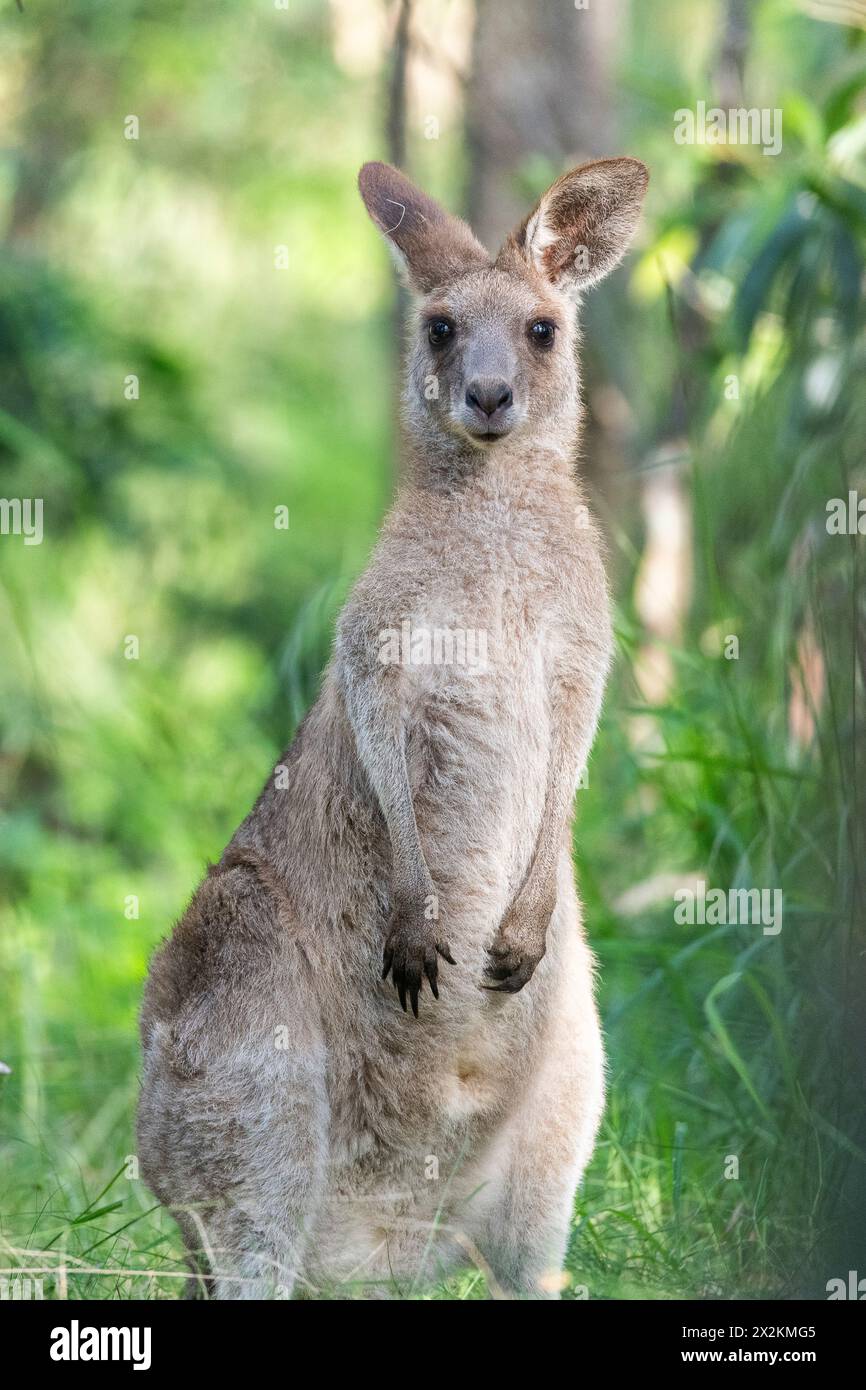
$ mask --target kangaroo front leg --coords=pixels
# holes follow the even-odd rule
[[[547,929],[556,903],[556,873],[558,856],[570,818],[578,778],[586,762],[594,733],[600,704],[600,690],[558,682],[553,711],[554,737],[541,824],[527,875],[502,920],[491,948],[487,975],[493,983],[485,983],[484,988],[500,992],[516,993],[526,985],[545,953]]]
[[[388,830],[392,852],[392,897],[383,955],[383,979],[390,973],[405,1012],[409,996],[414,1016],[418,1018],[418,1000],[425,975],[434,997],[438,998],[438,956],[454,965],[448,942],[437,932],[437,893],[422,851],[412,800],[405,754],[405,731],[399,691],[400,671],[392,665],[370,670],[365,657],[348,662],[344,651],[343,691],[354,734],[359,758],[379,802]]]

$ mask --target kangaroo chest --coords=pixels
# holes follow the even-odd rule
[[[509,530],[473,528],[473,538],[457,535],[451,557],[432,557],[400,618],[407,762],[421,841],[431,871],[456,912],[464,902],[483,936],[526,871],[540,827],[554,737],[551,694],[567,633],[561,578],[536,536],[513,526]]]

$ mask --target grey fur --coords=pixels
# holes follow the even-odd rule
[[[210,1291],[219,1298],[313,1293],[403,1296],[468,1263],[484,1268],[495,1296],[556,1296],[577,1184],[592,1149],[603,1103],[603,1053],[571,856],[571,803],[595,730],[613,644],[601,548],[574,473],[581,414],[575,304],[580,291],[625,253],[647,179],[636,160],[598,161],[563,176],[492,262],[468,230],[386,165],[365,165],[360,188],[373,218],[391,240],[418,300],[404,397],[406,477],[371,560],[344,609],[320,696],[259,799],[152,963],[141,1017],[144,1069],[137,1133],[142,1172],[157,1196],[175,1212],[191,1254],[204,1259]],[[484,635],[486,661],[383,661],[383,644],[406,623],[414,636],[435,630]],[[506,382],[514,398],[489,418],[498,429],[484,436],[466,390],[476,381]],[[427,326],[439,316],[454,325],[444,349],[432,347]],[[538,342],[533,322],[556,324],[552,348]]]

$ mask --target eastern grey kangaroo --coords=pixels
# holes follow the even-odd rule
[[[141,1018],[144,1063],[137,1138],[143,1176],[176,1217],[202,1273],[198,1284],[217,1297],[409,1295],[467,1264],[483,1269],[495,1297],[553,1297],[558,1293],[576,1186],[592,1150],[603,1103],[603,1052],[571,855],[572,800],[594,736],[613,644],[601,548],[575,473],[582,404],[576,351],[579,295],[621,260],[635,228],[648,176],[641,162],[623,157],[587,163],[558,179],[493,260],[468,229],[388,165],[367,163],[358,179],[363,202],[395,254],[415,298],[404,394],[404,480],[374,553],[343,611],[319,697],[249,815],[153,960]]]

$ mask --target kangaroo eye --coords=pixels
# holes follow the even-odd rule
[[[547,320],[536,320],[530,326],[530,332],[533,342],[542,347],[548,347],[552,346],[554,340],[556,328],[555,324]]]
[[[432,346],[437,347],[443,346],[453,335],[454,331],[454,327],[452,323],[445,319],[437,319],[430,322],[428,326],[428,337]]]

